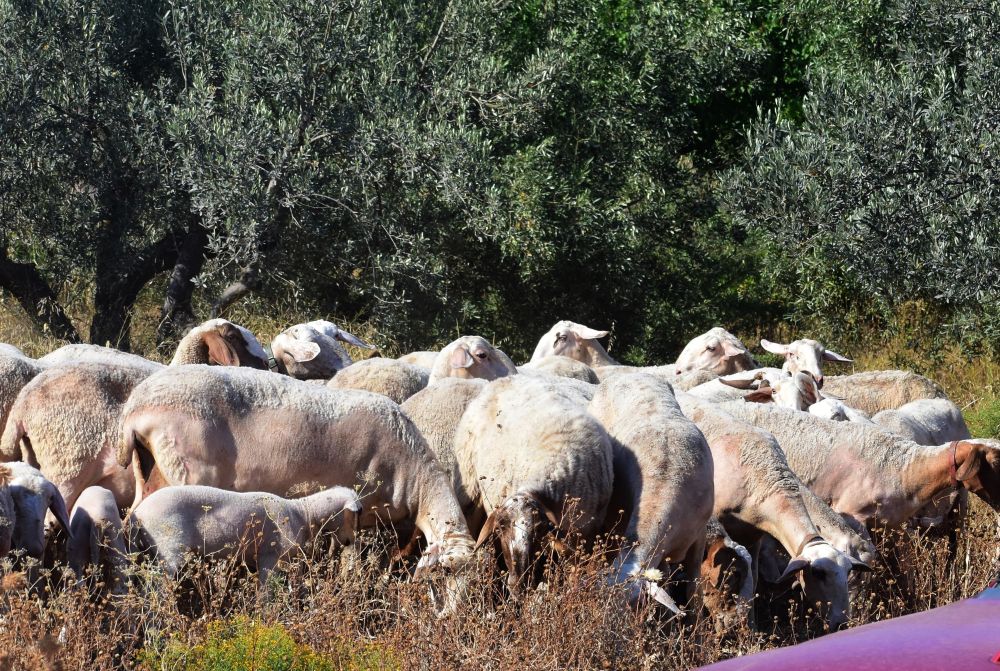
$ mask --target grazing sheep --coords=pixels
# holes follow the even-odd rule
[[[327,383],[327,387],[333,389],[352,389],[368,391],[386,396],[397,403],[401,403],[427,386],[430,375],[427,370],[414,365],[404,363],[394,359],[376,357],[357,362],[339,372]]]
[[[279,372],[298,379],[330,379],[345,367],[350,366],[353,362],[342,342],[369,349],[376,348],[353,335],[339,328],[330,321],[318,320],[292,326],[276,336],[272,341],[271,348]]]
[[[11,408],[17,396],[23,388],[27,384],[45,368],[45,364],[26,357],[13,347],[6,346],[10,348],[0,352],[0,432],[5,425]],[[16,460],[20,458],[20,452],[6,453],[0,450],[0,461]]]
[[[752,610],[751,603],[754,597],[754,574],[752,557],[745,547],[733,541],[717,518],[711,517],[705,529],[705,553],[701,568],[704,586],[703,601],[705,607],[714,619],[716,633],[721,634],[732,630],[742,624],[751,625]]]
[[[799,339],[785,345],[761,339],[760,344],[763,349],[774,354],[783,355],[785,359],[782,369],[789,373],[804,372],[811,373],[819,385],[823,386],[824,378],[822,367],[822,361],[850,363],[854,361],[826,348],[816,340],[806,339]]]
[[[516,375],[493,380],[469,405],[455,433],[455,452],[460,474],[459,499],[469,511],[469,520],[479,520],[484,512],[488,516],[479,536],[478,546],[487,542],[495,529],[498,533],[497,544],[509,574],[506,584],[514,595],[540,581],[542,564],[536,560],[550,531],[579,534],[585,541],[593,538],[603,522],[612,486],[612,451],[609,437],[599,422],[586,412],[581,395],[572,385],[556,384],[542,377]]]
[[[170,365],[195,364],[214,364],[226,366],[245,366],[268,371],[268,356],[252,332],[245,328],[221,318],[207,320],[191,329],[181,340]]]
[[[458,477],[457,466],[454,450],[454,439],[456,430],[467,407],[486,386],[487,381],[478,379],[446,378],[431,386],[421,390],[401,404],[401,409],[414,423],[426,440],[431,451],[445,471],[453,480]]]
[[[901,526],[929,502],[959,486],[965,487],[995,509],[1000,511],[1000,443],[989,440],[971,440],[955,441],[938,446],[924,446],[886,432],[875,426],[855,423],[831,422],[811,415],[773,406],[749,403],[730,403],[725,405],[728,412],[772,433],[781,445],[789,464],[801,480],[821,499],[842,515],[852,518],[861,526],[870,526],[877,519],[891,527]]]
[[[694,595],[704,558],[705,528],[712,513],[714,496],[712,455],[703,435],[681,411],[669,382],[648,374],[638,373],[617,377],[600,385],[589,407],[590,413],[603,425],[611,439],[613,451],[614,484],[606,531],[624,536],[625,545],[614,561],[613,583],[628,583],[631,602],[636,602],[642,593],[652,593],[658,602],[677,612],[677,607],[662,588],[642,577],[648,569],[658,569],[662,563],[681,564],[687,581],[683,602],[687,603]]]
[[[16,510],[10,487],[10,482],[13,477],[13,472],[5,465],[0,465],[0,560],[11,551],[13,544],[13,534],[16,517]]]
[[[825,378],[824,393],[842,400],[847,405],[872,416],[883,410],[896,408],[917,399],[947,398],[940,386],[927,378],[907,371],[886,370],[884,371],[871,371],[843,376],[829,376]]]
[[[574,359],[592,367],[601,366],[613,366],[619,364],[607,352],[597,339],[607,337],[609,331],[599,331],[571,321],[564,320],[558,322],[545,334],[541,337],[529,362],[535,364],[548,357],[557,356],[564,356]]]
[[[714,327],[707,332],[694,338],[685,346],[674,364],[675,372],[679,374],[696,370],[706,370],[722,375],[758,368],[758,365],[742,342],[731,333],[720,327]]]
[[[801,493],[802,484],[789,467],[774,436],[751,425],[710,402],[682,393],[676,395],[685,414],[694,421],[705,436],[711,449],[715,466],[715,490],[714,513],[732,537],[746,547],[753,546],[765,532],[777,539],[793,559],[781,581],[789,580],[800,574],[809,602],[830,603],[827,618],[832,629],[842,626],[849,616],[848,574],[853,569],[867,568],[838,550],[822,536],[810,517]],[[765,408],[772,407],[739,401],[726,406]]]
[[[12,549],[24,551],[27,556],[40,560],[45,550],[45,522],[46,512],[51,510],[57,521],[68,533],[70,529],[67,510],[63,498],[55,487],[37,468],[22,462],[11,462],[4,465],[11,475],[7,485],[14,506],[14,523],[12,539]]]
[[[200,484],[240,491],[268,491],[282,496],[312,484],[320,486],[361,486],[366,506],[360,524],[366,528],[383,523],[412,522],[430,543],[419,565],[425,568],[435,563],[459,565],[471,558],[473,542],[448,478],[434,460],[418,430],[394,402],[384,396],[357,390],[334,390],[283,376],[244,368],[185,366],[165,369],[149,377],[133,391],[122,414],[118,463],[127,466],[138,453],[137,500],[163,486],[177,484]]]
[[[280,562],[286,562],[302,552],[303,547],[322,530],[333,531],[341,542],[351,541],[361,509],[360,498],[348,487],[335,487],[298,499],[288,500],[266,492],[233,492],[206,486],[190,485],[160,489],[142,501],[130,515],[127,522],[131,550],[154,555],[169,577],[178,577],[188,555],[217,559],[239,558],[243,564],[255,570],[261,586]]]
[[[476,378],[491,380],[518,373],[516,367],[507,355],[480,336],[463,336],[450,343],[438,353],[431,371],[428,384],[434,384],[438,381],[447,377]]]
[[[438,351],[417,351],[398,357],[399,361],[431,370],[433,367],[439,353]]]
[[[128,587],[127,569],[128,561],[118,504],[113,493],[102,487],[90,486],[80,494],[70,516],[70,539],[67,546],[68,563],[80,581],[85,580],[88,569],[93,571],[98,583],[103,584],[111,594],[120,595],[127,593]]]
[[[52,480],[69,507],[73,506],[78,495],[90,485],[100,485],[112,491],[120,507],[127,507],[135,497],[135,479],[131,470],[120,467],[116,461],[119,416],[122,407],[134,387],[148,376],[166,367],[139,357],[129,358],[114,356],[102,359],[95,355],[84,362],[54,366],[44,371],[25,386],[10,409],[10,419],[0,438],[0,455],[5,459],[20,459],[38,467]]]
[[[589,366],[577,360],[561,355],[555,355],[517,367],[518,372],[524,374],[545,373],[578,380],[592,384],[598,384],[600,380],[594,370]]]

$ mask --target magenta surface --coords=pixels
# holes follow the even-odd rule
[[[713,671],[831,671],[835,669],[851,671],[936,671],[940,670],[983,671],[1000,671],[1000,664],[993,661],[1000,653],[1000,599],[995,598],[989,591],[980,596],[924,612],[866,625],[832,634],[797,645],[724,661],[701,668]]]

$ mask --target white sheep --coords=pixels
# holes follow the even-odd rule
[[[128,592],[128,559],[119,507],[112,492],[100,486],[91,486],[84,490],[77,499],[70,515],[70,539],[67,545],[68,564],[81,582],[87,578],[87,572],[114,595],[122,595]]]
[[[5,350],[0,352],[0,431],[5,425],[11,408],[17,396],[23,388],[27,384],[45,368],[45,364],[41,363],[23,355],[20,351],[11,346],[5,346]],[[0,452],[0,459],[5,461],[20,459],[20,452],[8,454]]]
[[[752,369],[715,377],[689,388],[688,392],[693,396],[714,402],[721,402],[737,400],[745,397],[748,390],[756,390],[763,386],[772,386],[788,376],[783,370],[775,368],[766,367]]]
[[[47,511],[51,511],[59,525],[69,533],[70,528],[65,502],[56,487],[36,468],[23,462],[11,462],[4,465],[10,475],[7,486],[14,506],[14,522],[12,540],[12,549],[22,551],[29,557],[41,560],[45,549],[45,519]]]
[[[543,358],[536,362],[531,362],[517,367],[518,372],[524,374],[546,373],[562,377],[575,379],[592,384],[598,384],[600,380],[594,370],[589,366],[577,360],[561,355],[556,355]]]
[[[271,342],[271,350],[276,362],[278,372],[300,379],[330,379],[339,371],[353,363],[352,359],[345,348],[341,343],[346,343],[374,351],[375,347],[326,320],[317,320],[292,326],[276,336]]]
[[[152,375],[134,389],[122,413],[118,464],[129,465],[136,454],[138,465],[137,500],[161,487],[176,484],[199,484],[241,491],[266,491],[282,495],[310,486],[361,486],[365,504],[361,525],[413,523],[430,543],[421,560],[423,568],[436,563],[460,565],[471,557],[474,544],[450,482],[427,448],[426,441],[397,405],[385,396],[357,390],[335,390],[271,373],[244,368],[185,366],[171,367]]]
[[[430,374],[426,369],[394,359],[376,357],[357,362],[338,372],[326,385],[331,389],[352,389],[363,390],[384,395],[397,403],[401,403],[428,385]]]
[[[102,359],[95,354],[81,362],[53,366],[42,372],[25,386],[10,409],[9,420],[0,438],[0,458],[23,460],[40,468],[56,486],[70,508],[74,505],[77,497],[87,486],[99,484],[113,491],[120,507],[127,507],[135,497],[135,480],[131,470],[120,467],[115,460],[118,443],[118,424],[120,410],[134,387],[148,376],[166,367],[138,357],[128,358],[113,356]]]
[[[573,533],[590,540],[603,523],[612,485],[612,451],[609,437],[599,422],[586,412],[581,395],[572,385],[556,384],[541,377],[516,375],[494,380],[470,403],[455,433],[455,452],[461,477],[461,498],[471,503],[470,520],[481,519],[481,513],[489,515],[479,535],[479,546],[487,542],[495,529],[499,531],[498,545],[508,572],[507,586],[515,594],[540,580],[541,563],[536,560],[550,532]]]
[[[872,420],[864,413],[844,403],[842,400],[821,395],[820,400],[808,407],[808,412],[813,415],[821,418],[833,421],[842,421],[872,424]]]
[[[849,363],[854,361],[827,349],[818,341],[810,339],[799,339],[785,345],[761,339],[760,344],[763,349],[769,352],[784,356],[785,360],[782,369],[790,373],[803,372],[811,373],[819,385],[823,385],[824,378],[822,367],[822,361]]]
[[[607,336],[609,332],[598,330],[567,320],[557,322],[546,334],[541,337],[529,362],[535,365],[546,358],[554,356],[564,356],[574,359],[592,367],[603,366],[613,366],[618,364],[597,340]]]
[[[883,410],[897,408],[905,404],[918,399],[947,398],[940,386],[927,378],[908,371],[885,370],[883,371],[870,371],[842,376],[826,376],[823,390],[825,394],[842,400],[849,406],[871,416]]]
[[[674,364],[675,372],[679,374],[696,370],[708,370],[720,375],[758,368],[759,366],[743,343],[734,335],[721,327],[714,327],[707,332],[692,339],[682,350]]]
[[[129,516],[127,523],[131,551],[152,554],[170,577],[178,576],[188,556],[216,559],[238,558],[243,564],[255,570],[262,586],[272,570],[302,553],[303,547],[321,531],[333,532],[342,543],[351,540],[361,511],[360,499],[355,491],[346,487],[335,487],[298,499],[288,500],[266,492],[233,492],[205,486],[190,485],[160,489],[145,499]]]
[[[508,356],[485,339],[478,336],[463,336],[450,343],[439,352],[431,369],[428,384],[434,384],[439,380],[449,377],[486,379],[491,380],[510,375],[517,375],[517,368]]]
[[[635,602],[641,594],[650,593],[662,604],[678,613],[677,607],[663,589],[643,577],[647,570],[660,568],[662,562],[682,565],[687,582],[684,603],[688,602],[695,593],[705,549],[705,526],[712,514],[714,495],[712,454],[704,437],[692,421],[684,417],[668,381],[648,374],[637,373],[601,383],[589,407],[590,413],[604,426],[612,440],[614,459],[614,484],[606,531],[623,536],[625,544],[614,561],[611,582],[628,584],[631,601]]]

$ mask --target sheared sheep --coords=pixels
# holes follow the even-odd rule
[[[467,378],[477,378],[491,380],[510,375],[517,375],[517,368],[506,354],[480,336],[463,336],[450,343],[440,351],[431,370],[428,384],[433,384],[442,379],[450,377]]]
[[[598,384],[600,380],[593,369],[588,365],[574,359],[560,355],[556,355],[543,358],[536,362],[531,362],[517,367],[518,372],[524,374],[545,373],[578,380],[592,384]]]
[[[233,492],[205,486],[191,485],[160,489],[145,499],[130,515],[127,521],[130,550],[154,555],[169,577],[177,577],[188,555],[217,559],[236,557],[256,571],[260,584],[264,584],[269,574],[279,563],[293,559],[321,530],[332,531],[342,543],[352,540],[361,509],[361,503],[357,493],[348,487],[335,487],[298,499],[288,500],[266,492]]]
[[[381,395],[355,390],[335,390],[267,372],[243,368],[188,366],[168,368],[149,377],[133,391],[123,412],[118,464],[129,465],[136,452],[139,464],[137,500],[165,485],[199,484],[241,491],[268,491],[282,496],[307,486],[361,486],[365,504],[361,525],[368,528],[379,523],[412,522],[430,543],[419,565],[423,569],[435,563],[460,565],[472,556],[473,542],[448,478],[430,453],[420,432],[393,401]]]
[[[331,322],[324,320],[318,320],[310,322],[294,325],[279,334],[272,340],[271,349],[276,362],[278,372],[300,379],[330,379],[344,368],[351,365],[353,361],[342,343],[346,343],[368,349],[376,349],[357,337],[341,329]]]
[[[399,361],[425,368],[429,371],[432,369],[439,353],[438,351],[415,351],[402,356],[398,357]]]
[[[647,570],[660,568],[662,562],[682,565],[687,583],[682,603],[687,604],[695,594],[705,550],[705,527],[712,513],[714,495],[712,455],[703,435],[682,412],[667,381],[648,374],[636,373],[601,383],[588,409],[610,435],[613,450],[614,486],[605,530],[624,537],[625,545],[614,561],[612,581],[629,585],[630,601],[636,602],[641,595],[649,593],[660,603],[679,613],[677,606],[663,589],[644,576]]]
[[[568,320],[558,321],[546,334],[541,337],[529,362],[535,365],[546,358],[554,356],[564,356],[574,359],[592,367],[601,366],[612,366],[618,364],[597,340],[607,336],[609,332],[597,330]]]
[[[823,386],[824,378],[822,367],[822,361],[850,363],[854,361],[827,349],[816,340],[808,339],[799,339],[785,345],[761,339],[760,344],[763,349],[769,352],[784,356],[786,360],[781,368],[789,373],[804,372],[811,373],[819,385]]]
[[[128,592],[128,560],[119,508],[113,493],[103,487],[91,486],[84,490],[77,499],[70,516],[70,539],[67,546],[68,563],[80,581],[87,578],[87,572],[92,571],[91,578],[96,578],[96,584],[102,584],[112,595],[122,595]]]
[[[393,359],[376,357],[354,363],[336,374],[326,385],[331,389],[352,389],[368,391],[386,396],[397,403],[401,403],[428,385],[429,373],[426,369]]]
[[[40,560],[43,556],[46,544],[45,533],[45,519],[47,511],[51,511],[59,525],[69,533],[70,528],[65,502],[56,487],[36,468],[23,462],[9,462],[3,466],[11,474],[7,485],[14,507],[14,522],[12,540],[12,549],[23,551],[27,556]]]
[[[920,399],[947,398],[940,386],[927,378],[908,371],[886,370],[884,371],[871,371],[843,376],[826,376],[823,392],[830,396],[840,399],[849,406],[872,416],[883,410],[897,408],[912,401]]]
[[[540,581],[542,567],[537,555],[542,552],[550,531],[577,534],[585,541],[591,540],[603,523],[612,485],[612,450],[608,435],[598,421],[585,411],[580,392],[571,385],[557,384],[540,377],[517,375],[494,380],[470,403],[456,431],[455,452],[461,477],[459,495],[469,511],[470,520],[478,521],[483,513],[488,515],[477,544],[484,545],[497,530],[499,550],[508,571],[507,586],[515,595]]]
[[[6,346],[5,350],[0,352],[0,432],[6,424],[10,409],[18,395],[24,386],[45,369],[45,364],[25,356],[12,346]],[[15,460],[20,458],[20,452],[8,455],[0,452],[0,459],[7,460]]]
[[[743,343],[733,334],[720,327],[714,327],[707,332],[694,338],[683,348],[674,365],[677,374],[699,370],[708,370],[720,375],[753,369],[759,367]]]

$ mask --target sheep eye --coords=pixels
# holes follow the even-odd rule
[[[556,337],[556,341],[559,342],[565,341],[567,337],[565,334],[557,334]]]
[[[712,345],[708,345],[706,348],[707,351],[713,352],[716,350],[716,346]]]
[[[487,354],[485,352],[481,352],[477,354],[477,357],[484,360],[487,358]]]

